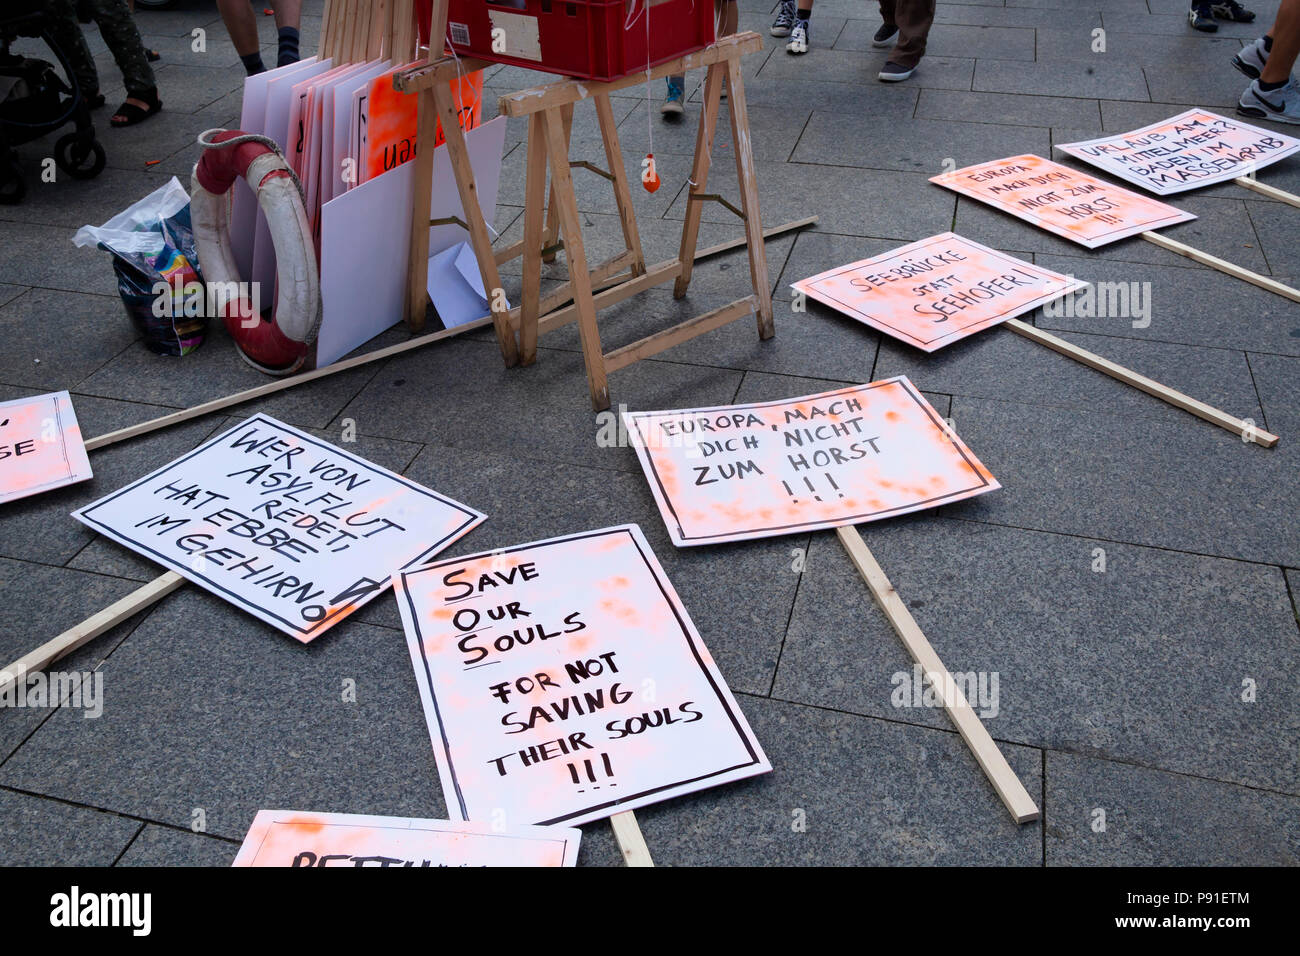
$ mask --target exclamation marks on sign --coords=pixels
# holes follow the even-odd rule
[[[824,500],[816,486],[806,476],[801,479],[814,500],[820,502]],[[829,473],[823,473],[826,480],[839,498],[844,498],[845,496],[833,478]],[[799,503],[799,499],[788,483],[783,480],[782,484],[788,494],[792,499],[794,503]]]
[[[578,792],[582,793],[589,789],[600,789],[602,785],[598,780],[612,778],[614,774],[611,761],[608,753],[601,753],[599,757],[604,774],[603,778],[598,775],[597,768],[592,759],[584,759],[581,763],[582,772],[580,772],[580,765],[576,762],[570,762],[567,766],[574,784],[579,787]],[[616,787],[617,783],[607,782],[603,786]]]

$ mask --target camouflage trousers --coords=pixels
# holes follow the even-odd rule
[[[137,27],[125,0],[90,0],[89,5],[99,29],[121,72],[128,96],[137,97],[156,87],[156,81]],[[94,61],[76,18],[73,0],[45,0],[51,34],[69,61],[84,97],[92,98],[99,93],[100,84]]]

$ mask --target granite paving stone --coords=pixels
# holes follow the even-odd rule
[[[112,864],[141,826],[138,821],[112,814],[0,788],[0,862],[7,866],[47,865],[55,861],[68,866],[106,866]],[[42,834],[39,842],[30,838],[33,832]]]

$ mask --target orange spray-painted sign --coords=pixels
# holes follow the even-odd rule
[[[375,867],[554,867],[575,865],[582,831],[564,827],[506,826],[499,824],[350,814],[265,810],[259,811],[232,866],[240,867],[350,868]]]
[[[92,473],[69,393],[62,392],[33,396],[0,403],[0,504],[89,479]]]
[[[1085,283],[1005,254],[949,232],[927,238],[876,257],[832,269],[792,284],[792,288],[878,330],[929,353],[1083,287]]]
[[[624,413],[626,425],[672,540],[679,547],[767,537],[872,521],[958,501],[1001,487],[904,375],[877,382],[788,400],[696,409]]]
[[[1092,249],[1150,230],[1196,219],[1194,215],[1039,156],[1028,154],[963,168],[934,177],[930,181],[992,206],[1053,233]]]

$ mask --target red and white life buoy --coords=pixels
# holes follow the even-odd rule
[[[227,285],[241,280],[232,251],[229,230],[229,191],[236,178],[243,177],[253,189],[270,228],[277,261],[277,300],[270,322],[254,313],[248,296],[224,309],[224,324],[246,360],[264,372],[284,375],[300,368],[319,330],[322,309],[319,276],[311,230],[299,188],[284,158],[267,138],[234,130],[208,130],[198,140],[206,148],[192,175],[191,218],[200,268],[207,284],[224,283],[226,289],[246,287]]]

